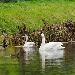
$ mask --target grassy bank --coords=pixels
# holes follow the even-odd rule
[[[22,26],[23,24],[21,23],[25,23],[27,27],[31,29],[31,31],[35,30],[42,27],[43,25],[42,19],[44,19],[50,23],[50,24],[62,22],[68,19],[71,19],[75,21],[75,2],[71,1],[66,1],[60,0],[62,1],[39,1],[41,2],[37,1],[28,1],[24,2],[12,3],[0,3],[0,31],[4,29],[5,29],[7,33],[11,34],[12,33],[16,33],[14,32],[18,31],[17,26]]]

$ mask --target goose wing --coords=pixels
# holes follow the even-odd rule
[[[48,43],[47,43],[39,48],[41,48],[41,50],[52,51],[53,51],[54,48],[55,50],[60,47],[62,47],[63,44],[60,42],[50,42]]]

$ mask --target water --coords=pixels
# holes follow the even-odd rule
[[[65,44],[64,47],[65,45],[64,53],[62,58],[54,59],[45,59],[45,61],[42,61],[41,57],[39,53],[38,48],[33,49],[29,50],[23,49],[25,48],[17,47],[11,47],[9,46],[8,48],[4,49],[0,49],[0,75],[75,75],[75,44]]]

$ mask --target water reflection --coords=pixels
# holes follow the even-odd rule
[[[44,51],[40,52],[39,50],[40,55],[42,62],[41,60],[42,65],[42,69],[44,72],[45,68],[45,66],[48,62],[49,65],[61,65],[61,60],[62,62],[61,58],[63,58],[64,54],[64,49],[60,50],[55,49],[54,51],[53,49],[49,51],[50,52]]]
[[[75,75],[75,44],[70,44],[71,43],[63,45],[65,46],[65,49],[64,50],[60,50],[63,52],[61,52],[62,56],[61,57],[59,56],[57,57],[59,58],[54,58],[55,56],[53,58],[49,56],[45,56],[42,52],[42,54],[39,54],[39,50],[34,48],[33,49],[31,48],[27,48],[29,49],[25,48],[20,47],[22,48],[9,47],[5,49],[0,50],[0,74],[3,75]],[[57,51],[57,55],[59,55],[59,53],[60,51]],[[14,57],[12,56],[13,54],[14,56]]]
[[[40,71],[39,60],[37,57],[37,53],[39,52],[35,51],[35,48],[18,48],[19,52],[18,57],[19,64],[20,66],[20,71],[21,75],[34,75],[35,73],[40,73],[40,72],[39,69]],[[39,72],[38,72],[38,71],[39,71]]]
[[[35,48],[33,47],[27,47],[23,48],[23,49],[25,53],[25,58],[24,56],[25,60],[29,60],[32,59],[32,56],[35,50]]]
[[[69,44],[71,43],[67,44],[65,50],[65,55],[64,53],[65,57],[63,65],[64,69],[63,71],[68,75],[74,75],[75,73],[75,44]]]

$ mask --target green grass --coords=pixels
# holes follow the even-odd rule
[[[60,1],[28,1],[24,2],[12,3],[0,3],[0,29],[6,29],[7,33],[9,33],[9,34],[17,32],[19,30],[15,27],[20,26],[22,26],[22,23],[25,23],[28,29],[29,28],[31,29],[31,31],[41,28],[43,25],[42,19],[44,19],[50,23],[50,24],[62,22],[68,19],[71,19],[75,21],[75,2],[71,1],[66,1],[60,0],[62,1],[58,0]]]

